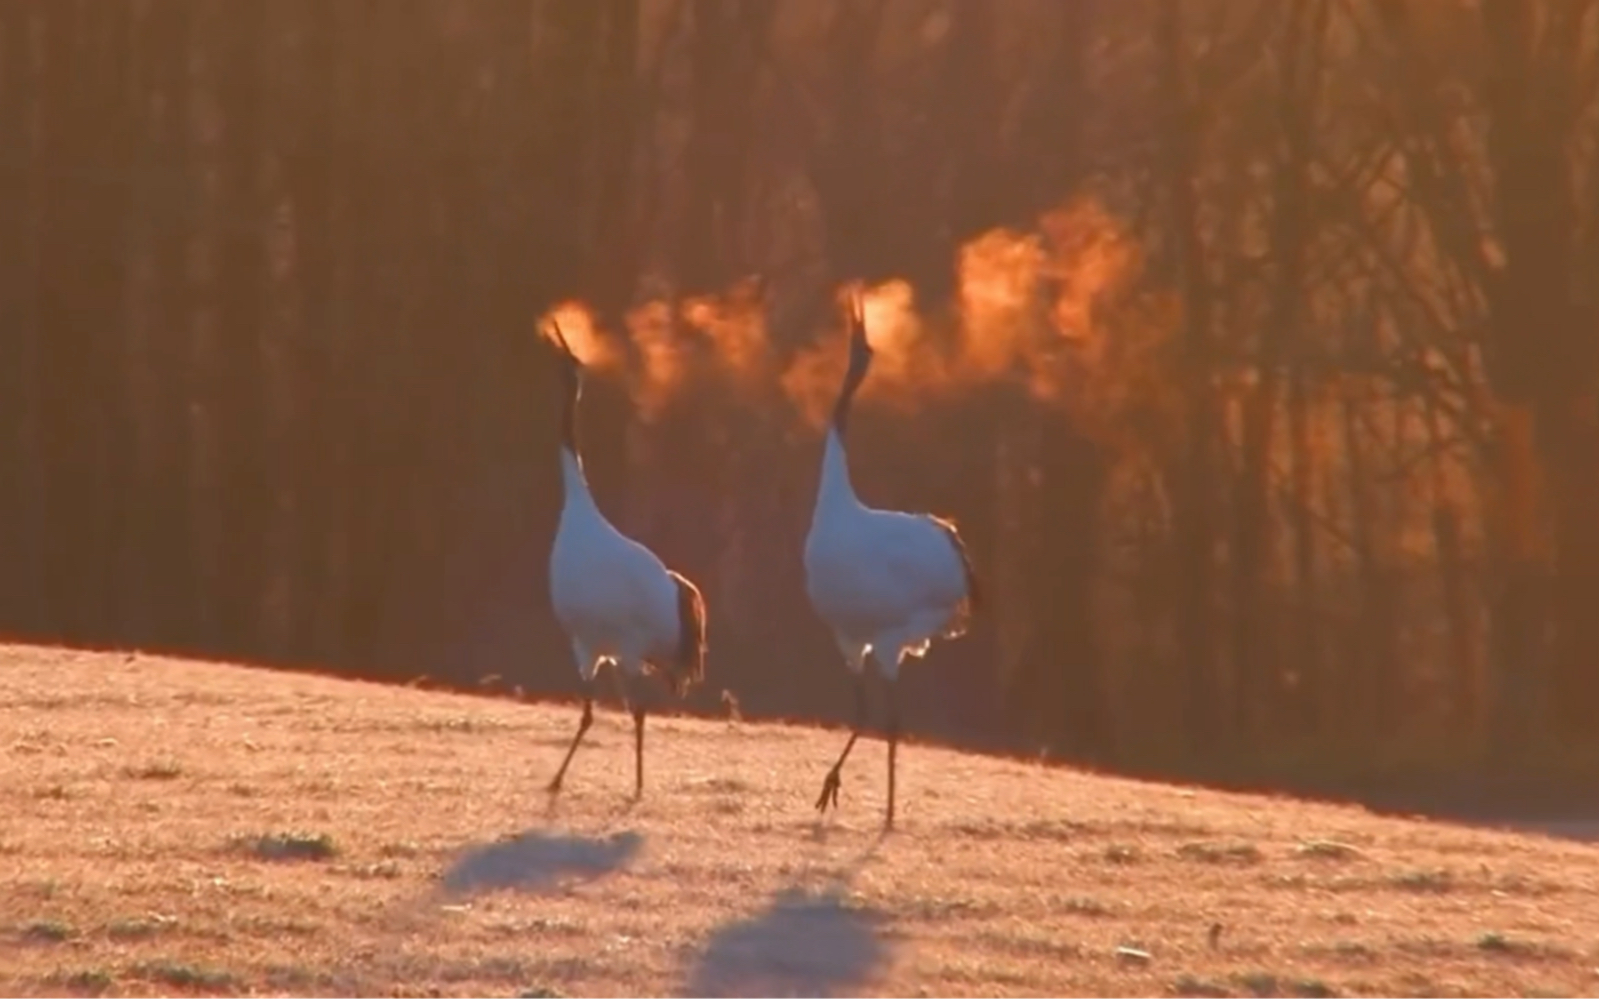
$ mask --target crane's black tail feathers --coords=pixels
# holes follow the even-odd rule
[[[707,618],[705,602],[699,589],[679,572],[668,571],[676,587],[679,621],[679,639],[676,657],[669,672],[674,693],[681,698],[690,688],[704,679],[707,647]]]
[[[956,525],[952,520],[927,513],[928,518],[945,533],[961,562],[965,579],[966,597],[953,615],[943,637],[954,638],[964,634],[972,617],[983,609],[985,602],[984,590]]]

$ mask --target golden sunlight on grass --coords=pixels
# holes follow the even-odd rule
[[[0,857],[0,986],[7,994],[806,995],[850,994],[939,995],[1559,995],[1591,991],[1599,913],[1599,860],[1590,848],[1565,841],[1370,816],[1362,810],[1145,784],[914,745],[901,754],[901,830],[880,840],[884,751],[871,742],[845,774],[842,817],[819,822],[809,806],[842,734],[806,728],[669,718],[652,723],[645,801],[630,809],[631,737],[624,717],[603,711],[552,815],[541,790],[576,722],[573,710],[154,658],[7,648],[0,652],[0,707],[6,779]]]

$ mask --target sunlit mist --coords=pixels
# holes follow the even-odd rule
[[[566,301],[555,306],[542,317],[538,325],[543,335],[549,336],[557,329],[584,366],[601,372],[613,370],[622,365],[623,357],[615,346],[601,335],[589,309],[580,302]]]
[[[1044,216],[1040,222],[1048,252],[1048,275],[1056,284],[1057,291],[1052,317],[1054,327],[1066,338],[1087,342],[1095,339],[1094,305],[1106,292],[1119,286],[1133,271],[1138,258],[1135,245],[1119,224],[1094,201],[1080,200]]]
[[[725,294],[700,296],[687,300],[681,309],[685,323],[708,338],[716,363],[722,374],[739,387],[766,387],[770,380],[771,346],[767,333],[766,318],[758,282],[746,281],[737,284]]]
[[[632,378],[634,399],[642,419],[655,419],[683,382],[687,368],[683,345],[675,336],[672,307],[667,302],[656,300],[641,304],[628,312],[626,319],[627,331],[637,351],[638,366]]]
[[[1106,333],[1094,310],[1107,291],[1123,285],[1138,261],[1134,244],[1114,218],[1093,202],[1079,199],[1047,214],[1033,233],[999,228],[979,235],[957,251],[957,286],[951,303],[921,303],[910,281],[893,278],[873,285],[851,280],[834,289],[834,312],[809,342],[786,350],[772,339],[760,282],[743,280],[721,293],[696,296],[675,305],[659,298],[634,307],[625,317],[622,334],[602,330],[581,303],[566,302],[551,312],[584,361],[603,373],[624,370],[641,419],[654,420],[683,393],[715,383],[733,388],[751,406],[781,400],[800,421],[814,428],[822,425],[839,389],[847,356],[845,316],[851,300],[858,295],[876,359],[859,396],[863,405],[907,413],[1004,381],[1028,387],[1035,399],[1059,401],[1068,383],[1104,375]]]
[[[943,361],[928,336],[928,326],[916,308],[914,291],[908,282],[898,279],[871,286],[852,281],[838,290],[835,320],[815,343],[798,353],[780,375],[780,389],[802,420],[813,427],[821,425],[840,388],[847,357],[845,316],[853,298],[859,296],[868,339],[874,350],[873,368],[859,395],[865,406],[886,402],[902,408],[913,403],[919,392],[925,398],[944,384]]]

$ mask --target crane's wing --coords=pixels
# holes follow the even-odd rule
[[[929,515],[881,511],[880,549],[875,553],[876,571],[883,576],[884,589],[901,595],[906,613],[919,608],[970,606],[977,592],[975,575],[955,525],[948,520]]]
[[[960,561],[964,578],[968,610],[973,613],[981,609],[984,603],[983,588],[973,566],[968,552],[953,520],[930,514],[922,514],[926,519],[930,521],[942,531]]]

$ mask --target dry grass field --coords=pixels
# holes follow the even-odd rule
[[[866,742],[846,770],[841,814],[818,822],[811,804],[843,734],[798,727],[665,718],[652,722],[645,800],[631,808],[631,725],[614,707],[601,713],[553,813],[542,790],[575,724],[576,710],[163,659],[8,647],[0,650],[0,994],[709,995],[1588,995],[1599,987],[1599,853],[1577,842],[1372,816],[1358,809],[1130,782],[911,744],[901,754],[901,828],[881,837],[884,747]]]

